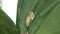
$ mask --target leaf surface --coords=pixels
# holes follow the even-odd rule
[[[21,33],[24,34],[28,29],[29,34],[60,34],[60,0],[18,0],[18,4],[17,13],[17,26]],[[33,22],[32,20],[28,28],[25,26],[26,21],[25,23],[26,20],[26,16],[27,16],[29,12],[31,12],[32,11],[35,15],[35,16],[33,20]]]
[[[10,18],[8,15],[6,15],[4,11],[0,8],[0,34],[18,34],[19,33],[17,28],[16,27],[14,23]]]

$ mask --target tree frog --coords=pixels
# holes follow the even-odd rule
[[[26,26],[28,27],[30,23],[34,18],[34,16],[35,16],[33,12],[29,12],[26,18]]]

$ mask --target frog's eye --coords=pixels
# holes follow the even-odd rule
[[[31,17],[32,21],[34,18],[34,14],[35,13],[31,12]]]
[[[27,14],[26,23],[27,28],[28,27],[30,23],[34,18],[34,13],[33,12],[29,12],[28,16]]]

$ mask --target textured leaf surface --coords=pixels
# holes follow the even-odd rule
[[[25,15],[24,14],[26,14],[26,12],[25,11],[23,11],[23,8],[24,6],[23,6],[24,0],[18,0],[18,8],[17,8],[17,21],[16,24],[17,24],[17,27],[19,30],[20,31],[20,34],[24,34],[27,31],[27,28],[25,27]],[[25,12],[25,13],[24,13]],[[22,16],[23,15],[23,16]]]
[[[18,5],[17,12],[18,10],[17,15],[18,13],[17,18],[17,26],[21,33],[24,34],[25,31],[26,33],[27,29],[28,29],[29,34],[60,34],[60,0],[18,0]],[[33,11],[35,15],[34,19],[30,24],[28,28],[27,27],[26,29],[25,23],[27,14],[32,11]]]
[[[35,19],[33,20],[35,21],[32,21],[28,29],[29,30],[29,34],[60,34],[60,0],[40,0],[40,2],[35,10],[36,13],[37,11]],[[41,4],[41,2],[42,2],[42,3]]]
[[[4,12],[0,7],[0,34],[18,34],[19,33],[18,30],[13,22]]]

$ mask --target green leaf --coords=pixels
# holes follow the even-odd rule
[[[18,4],[17,13],[17,26],[21,34],[24,34],[27,30],[29,33],[30,34],[60,34],[60,0],[18,0]],[[31,22],[28,28],[25,26],[26,20],[26,18],[29,12],[31,12],[32,11],[35,15],[35,16],[33,20]]]
[[[32,11],[33,11],[34,8],[36,4],[39,0],[32,0],[34,1],[30,0],[18,0],[18,4],[17,13],[17,27],[19,30],[21,34],[23,34],[27,31],[27,27],[25,26],[27,14]],[[31,4],[31,2],[32,2],[32,3]]]
[[[37,7],[36,5],[35,14],[36,12],[35,18],[31,23],[28,29],[29,33],[30,34],[60,34],[60,0],[40,0],[39,4],[38,5]]]
[[[22,8],[23,6],[22,7],[24,0],[18,0],[18,7],[17,7],[17,21],[16,21],[17,28],[19,29],[20,34],[24,34],[27,31],[27,28],[25,27],[25,15],[24,14],[26,14],[26,12],[24,13],[23,8]],[[23,15],[23,16],[22,16]]]
[[[8,15],[6,15],[4,11],[0,8],[0,34],[18,34],[19,33],[18,30],[13,22]]]

